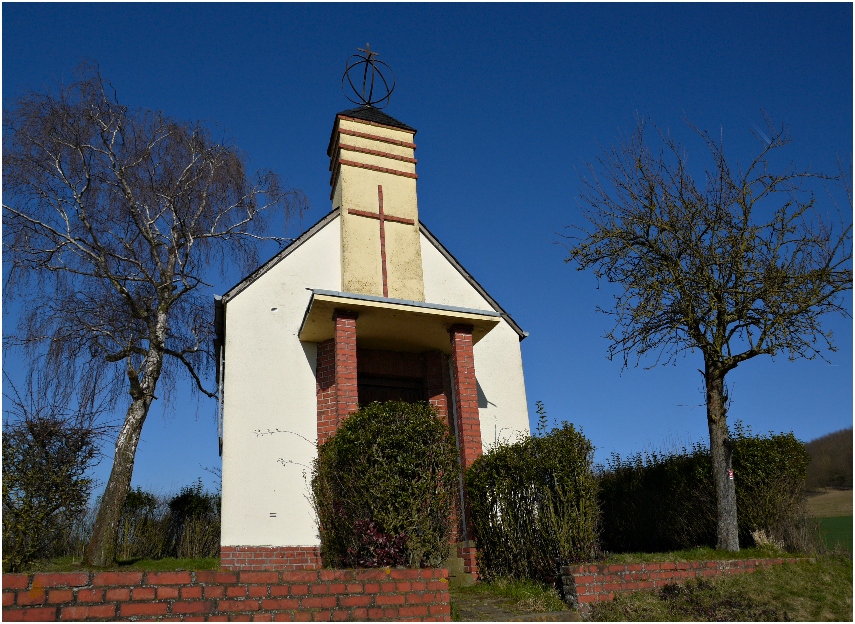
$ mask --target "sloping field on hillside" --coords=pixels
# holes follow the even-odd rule
[[[828,490],[823,493],[816,495],[809,496],[807,499],[808,508],[812,515],[821,518],[844,516],[849,516],[853,515],[853,490]]]
[[[823,535],[823,540],[828,548],[834,550],[840,549],[847,550],[851,553],[853,548],[853,515],[844,516],[821,518],[820,523]]]

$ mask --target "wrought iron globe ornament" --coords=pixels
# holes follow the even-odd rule
[[[371,50],[367,42],[365,49],[358,48],[358,53],[349,57],[346,63],[346,68],[342,78],[342,89],[348,100],[356,104],[378,108],[383,108],[389,103],[390,97],[396,86],[395,78],[390,67],[378,59],[379,54]],[[345,86],[345,80],[356,97],[356,99],[352,98]],[[391,79],[391,88],[388,84]]]

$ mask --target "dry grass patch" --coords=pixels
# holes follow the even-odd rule
[[[808,508],[812,515],[819,518],[853,515],[853,490],[846,490],[829,489],[820,494],[809,496],[807,499]]]

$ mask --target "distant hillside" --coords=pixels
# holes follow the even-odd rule
[[[853,488],[853,429],[849,428],[822,436],[806,444],[806,449],[811,457],[807,473],[806,486],[810,491],[828,487],[847,488]]]

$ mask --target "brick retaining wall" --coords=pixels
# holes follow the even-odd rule
[[[85,572],[20,574],[2,574],[3,621],[103,620],[224,621],[313,621],[371,620],[450,621],[450,604],[447,579],[448,571],[444,569],[374,569],[366,570],[270,571]]]
[[[754,571],[758,568],[787,563],[796,563],[805,559],[788,558],[756,559],[709,561],[644,563],[642,564],[587,564],[562,567],[562,579],[564,598],[567,603],[584,609],[591,603],[613,600],[614,594],[649,589],[658,589],[667,584],[694,578],[710,577]]]

